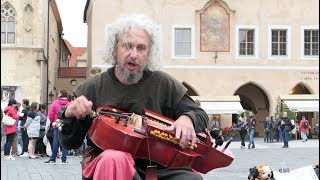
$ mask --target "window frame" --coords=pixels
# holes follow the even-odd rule
[[[5,3],[1,5],[1,12],[3,7],[4,8],[5,5],[8,5],[13,12],[9,16],[5,16],[1,14],[2,17],[4,17],[4,21],[5,27],[4,31],[5,37],[5,42],[1,42],[1,44],[5,45],[6,44],[16,44],[17,40],[17,35],[16,37],[17,31],[17,21],[16,12],[14,8],[10,3],[6,2]],[[11,22],[13,23],[13,31],[8,31],[10,21]],[[10,34],[13,35],[13,42],[9,42],[9,38],[8,38]],[[7,20],[11,17],[13,18],[13,21],[12,21]]]
[[[171,26],[171,43],[172,41],[171,48],[171,58],[174,59],[195,59],[195,25],[193,24],[175,24]],[[191,55],[189,56],[176,56],[175,53],[175,30],[178,29],[190,29],[191,33],[191,38],[190,36],[191,43],[190,41],[191,51]]]
[[[258,59],[259,49],[259,27],[256,25],[236,25],[235,36],[235,58],[241,60],[256,60]],[[240,45],[239,36],[240,30],[254,30],[254,55],[240,55],[239,51],[240,49]]]
[[[268,26],[268,59],[272,59],[271,60],[275,59],[280,60],[284,60],[291,59],[291,51],[292,47],[291,40],[291,26],[285,25],[272,25]],[[286,54],[288,55],[272,55],[272,30],[286,30],[286,47],[287,51]]]
[[[300,56],[301,60],[319,60],[319,55],[305,55],[304,52],[304,45],[305,41],[304,40],[304,36],[305,30],[318,30],[319,33],[319,26],[315,25],[302,25],[304,26],[300,26]],[[318,41],[318,45],[319,47],[319,43]]]

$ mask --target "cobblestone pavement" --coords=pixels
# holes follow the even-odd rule
[[[281,166],[281,162],[285,162],[287,167],[288,167],[292,170],[305,166],[311,165],[319,161],[319,140],[310,140],[306,142],[301,142],[301,140],[289,141],[289,148],[285,149],[282,149],[282,143],[263,143],[263,139],[259,138],[256,141],[256,149],[240,149],[240,142],[233,142],[229,147],[233,153],[235,158],[230,166],[213,170],[202,176],[206,180],[234,180],[247,179],[249,172],[249,168],[263,163],[272,167],[276,172]],[[81,180],[80,165],[81,158],[72,156],[68,156],[68,160],[69,164],[65,165],[58,159],[56,165],[49,165],[42,163],[49,159],[47,158],[30,159],[27,157],[15,157],[17,160],[5,160],[3,154],[1,157],[1,180]]]

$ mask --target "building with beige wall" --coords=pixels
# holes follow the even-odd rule
[[[88,25],[88,67],[100,67],[104,70],[109,66],[104,63],[99,55],[99,51],[102,46],[106,27],[117,18],[122,15],[130,13],[144,13],[159,24],[161,48],[161,59],[164,65],[162,70],[168,72],[189,87],[192,96],[239,96],[241,105],[244,109],[254,111],[258,121],[258,135],[262,135],[263,130],[262,123],[266,116],[272,116],[284,107],[281,97],[285,95],[296,94],[303,95],[310,94],[314,95],[312,101],[319,102],[319,0],[302,1],[298,0],[247,0],[243,1],[237,0],[173,0],[169,1],[161,0],[154,1],[144,0],[137,1],[127,0],[120,1],[106,0],[87,0],[84,16],[84,20]],[[308,116],[312,125],[319,122],[319,106],[315,110],[296,110],[299,117],[303,114]],[[229,126],[236,115],[222,114],[220,119],[222,126]],[[291,100],[295,100],[295,96],[291,96]]]
[[[22,102],[22,99],[27,99],[41,103],[49,103],[49,92],[55,89],[55,84],[58,71],[58,67],[68,67],[67,58],[70,52],[63,40],[61,35],[63,30],[60,15],[55,0],[1,0],[1,96],[2,108],[7,105],[8,98],[15,98],[18,102]]]

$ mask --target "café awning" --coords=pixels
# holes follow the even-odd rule
[[[302,94],[304,95],[298,94],[300,95],[286,95],[280,96],[280,97],[283,102],[291,111],[296,112],[319,112],[319,95]]]
[[[240,99],[239,96],[218,96],[214,97],[202,96],[192,96],[192,97],[195,101],[196,99],[200,101],[200,106],[205,110],[207,114],[239,114],[244,111],[244,110],[240,103]]]

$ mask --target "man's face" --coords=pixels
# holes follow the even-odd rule
[[[252,117],[253,116],[253,112],[249,112],[249,116]]]
[[[287,116],[287,112],[283,112],[283,113],[282,117],[286,118]]]
[[[117,45],[116,52],[117,63],[116,68],[116,72],[115,74],[119,81],[126,84],[133,84],[138,82],[142,77],[148,55],[149,49],[149,36],[144,30],[135,28],[137,29],[132,29],[128,32],[124,34],[122,38],[119,41]]]

